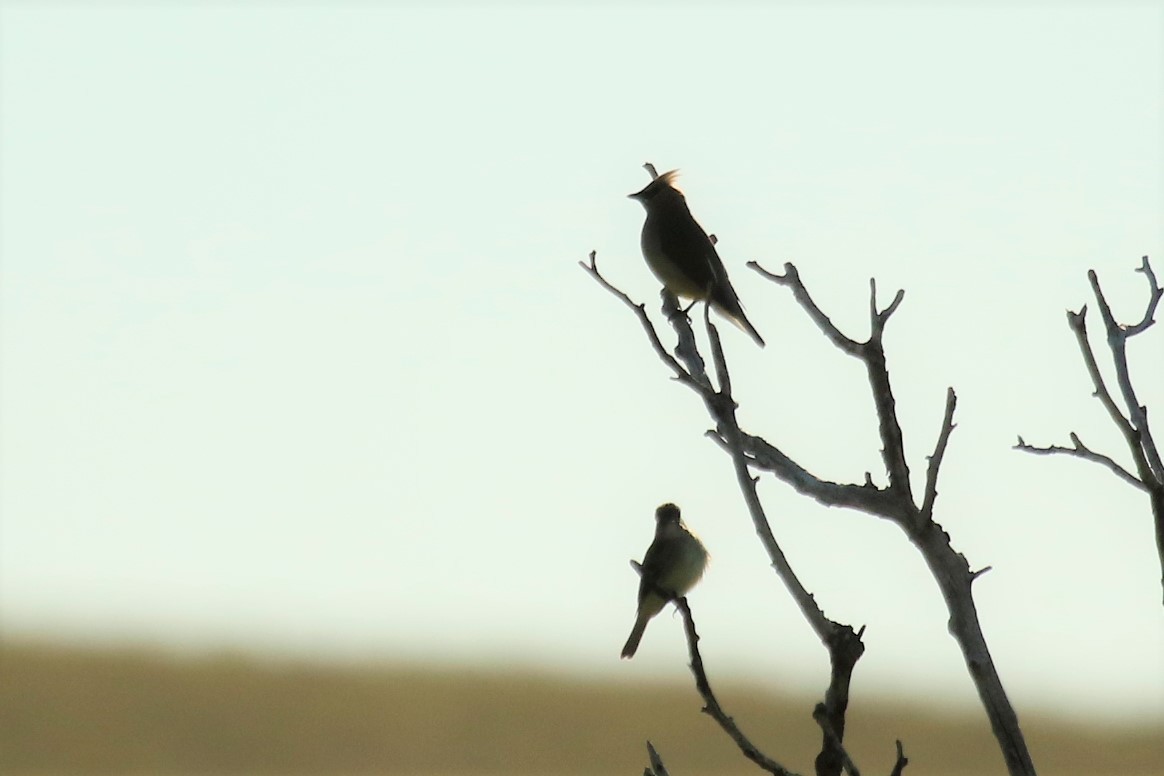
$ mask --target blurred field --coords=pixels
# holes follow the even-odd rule
[[[660,749],[674,775],[756,773],[700,708],[692,686],[632,685],[494,672],[383,665],[348,666],[268,661],[234,654],[184,658],[143,650],[91,650],[32,644],[9,644],[0,648],[0,771],[9,776],[88,774],[398,774],[406,776],[463,776],[475,774],[640,774],[646,761],[643,743],[648,737]],[[979,715],[946,713],[858,696],[850,713],[849,747],[866,774],[889,772],[893,759],[893,739],[903,739],[910,762],[905,774],[936,776],[1005,773],[988,727]],[[1039,773],[1140,776],[1164,774],[1164,746],[1159,729],[1090,729],[1049,719],[1023,717]],[[727,684],[717,690],[725,707],[759,744],[787,766],[809,775],[820,735],[810,718],[813,699],[771,696]]]

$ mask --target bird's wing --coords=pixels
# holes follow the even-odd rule
[[[673,595],[675,591],[664,590],[659,587],[659,581],[666,571],[677,562],[676,554],[679,544],[674,538],[668,537],[654,540],[644,556],[641,566],[641,574],[639,592],[639,598],[640,602],[650,593]]]
[[[715,288],[726,280],[726,273],[711,241],[695,220],[687,213],[678,213],[675,217],[667,218],[660,224],[659,236],[661,252],[671,260],[689,279],[694,287],[701,289]]]

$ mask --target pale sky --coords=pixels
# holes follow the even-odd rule
[[[1092,391],[1063,312],[1091,301],[1086,271],[1095,268],[1121,320],[1139,320],[1148,286],[1134,270],[1148,253],[1164,278],[1164,168],[1161,161],[1164,15],[1159,4],[791,6],[555,9],[374,4],[117,5],[5,2],[0,13],[0,619],[4,633],[298,655],[498,664],[631,680],[688,676],[680,621],[666,612],[653,622],[634,661],[617,659],[633,618],[637,578],[626,562],[646,550],[656,504],[675,500],[714,558],[692,597],[708,673],[821,693],[827,658],[765,561],[725,455],[702,435],[711,424],[695,395],[670,381],[631,314],[576,266],[594,248],[606,276],[657,313],[657,286],[637,249],[643,209],[625,196],[648,182],[642,163],[678,169],[694,215],[719,238],[720,252],[766,348],[721,325],[743,421],[823,478],[885,481],[865,371],[822,339],[789,294],[743,267],[795,262],[818,303],[852,337],[867,334],[868,278],[877,277],[884,301],[907,289],[884,338],[912,469],[920,483],[950,385],[959,394],[935,515],[974,568],[994,567],[974,588],[987,638],[1016,709],[1164,721],[1164,615],[1148,500],[1093,463],[1012,452],[1014,440],[1066,444],[1070,432],[1127,464],[1129,455]],[[882,689],[935,701],[976,703],[938,592],[920,557],[895,527],[861,514],[823,508],[767,476],[760,487],[787,555],[830,618],[868,628],[853,693]],[[1153,418],[1164,417],[1164,326],[1131,341],[1134,380]]]

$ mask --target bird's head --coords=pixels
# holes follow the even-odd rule
[[[657,508],[655,516],[658,524],[661,525],[667,523],[679,523],[680,519],[680,509],[674,504],[669,502],[663,504]]]
[[[662,202],[669,201],[675,197],[683,198],[681,191],[673,184],[679,173],[679,170],[672,170],[660,175],[640,191],[628,195],[628,197],[637,200],[648,210]]]

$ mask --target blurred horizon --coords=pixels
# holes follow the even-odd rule
[[[616,773],[645,760],[644,740],[654,741],[673,771],[745,774],[754,769],[700,707],[702,703],[691,682],[599,679],[466,666],[438,668],[389,662],[348,664],[305,659],[274,660],[236,652],[177,655],[154,649],[78,647],[29,642],[0,643],[0,761],[6,774],[125,772],[230,773]],[[892,762],[894,739],[901,739],[914,771],[941,776],[1002,771],[1002,761],[983,713],[862,692],[858,676],[849,708],[846,746],[865,769]],[[1019,709],[1020,719],[1040,773],[1137,776],[1157,773],[1164,755],[1156,724],[1095,724],[1056,716],[1052,710]],[[807,773],[820,736],[811,718],[813,696],[761,688],[741,681],[719,681],[710,676],[718,700],[768,756]]]

